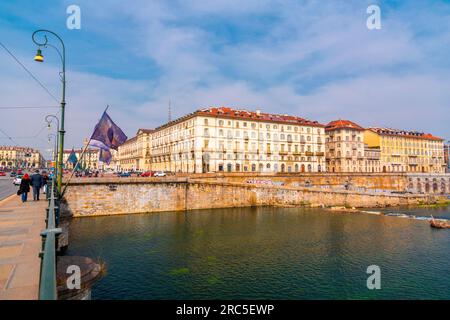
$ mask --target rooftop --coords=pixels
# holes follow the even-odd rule
[[[280,123],[295,125],[301,125],[319,127],[326,127],[317,121],[314,121],[299,117],[285,114],[276,114],[264,113],[258,110],[254,111],[250,111],[243,109],[236,109],[229,107],[222,106],[220,107],[210,107],[205,109],[201,109],[165,124],[155,129],[156,130],[170,126],[186,120],[195,116],[207,116],[240,119],[252,121],[258,121]]]
[[[0,150],[13,150],[18,151],[35,152],[40,152],[37,150],[29,147],[11,146],[0,146]]]
[[[414,131],[410,131],[388,128],[372,127],[368,129],[370,130],[377,133],[381,135],[390,136],[397,136],[409,138],[423,139],[426,140],[443,141],[444,139],[431,135],[433,134]]]
[[[331,131],[341,129],[349,129],[361,131],[365,130],[364,128],[351,121],[339,119],[331,122],[326,125],[326,131]]]

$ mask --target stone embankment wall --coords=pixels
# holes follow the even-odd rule
[[[377,207],[407,205],[415,205],[425,203],[433,203],[437,200],[437,196],[411,195],[400,195],[331,190],[316,188],[295,187],[274,185],[262,185],[245,183],[216,181],[211,179],[163,178],[95,178],[91,179],[74,179],[69,185],[65,196],[65,200],[61,205],[62,213],[68,213],[74,216],[87,216],[174,211],[180,211],[198,209],[257,206],[327,206],[370,207]]]
[[[257,173],[248,172],[244,173],[220,173],[198,174],[182,174],[177,176],[188,176],[192,179],[209,179],[213,181],[246,183],[250,180],[269,180],[278,183],[283,183],[284,186],[304,186],[308,183],[314,186],[341,186],[348,183],[355,187],[361,188],[390,190],[403,191],[407,189],[408,183],[407,175],[403,173],[300,173]]]

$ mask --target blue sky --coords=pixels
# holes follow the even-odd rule
[[[191,0],[177,1],[51,1],[41,2],[2,0],[0,4],[0,39],[58,98],[60,90],[58,79],[59,66],[56,54],[49,48],[44,51],[45,64],[36,64],[32,59],[36,48],[31,40],[32,31],[39,28],[51,29],[62,36],[67,46],[67,147],[79,146],[83,138],[88,136],[107,103],[111,105],[110,114],[130,137],[139,127],[152,128],[167,121],[167,106],[170,98],[174,117],[211,105],[224,105],[252,110],[261,109],[268,112],[293,114],[325,123],[338,118],[347,118],[365,126],[373,125],[426,131],[449,139],[450,70],[450,1],[366,1],[362,0],[348,1]],[[55,105],[54,101],[0,47],[0,106],[22,106]],[[48,149],[45,130],[36,138],[26,138],[37,134],[44,124],[44,116],[56,110],[2,110],[0,127],[21,144]],[[81,30],[67,30],[66,25],[66,7],[74,3],[81,8]],[[377,3],[381,8],[382,30],[366,29],[367,6]]]

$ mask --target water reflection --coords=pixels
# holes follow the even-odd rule
[[[93,298],[100,299],[325,299],[411,299],[418,298],[445,299],[450,297],[450,253],[450,232],[443,230],[431,230],[426,221],[374,215],[330,212],[319,209],[281,208],[237,208],[208,210],[75,219],[72,224],[69,254],[99,257],[108,264],[108,275],[94,287]],[[366,268],[373,264],[380,265],[382,272],[382,291],[369,291],[366,287]],[[412,209],[413,214],[424,214],[430,210],[437,210],[436,215],[449,215],[449,208],[429,209]]]

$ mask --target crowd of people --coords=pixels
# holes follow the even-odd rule
[[[47,191],[48,187],[48,181],[54,177],[52,177],[53,173],[48,174],[44,170],[41,174],[39,170],[36,170],[35,173],[30,176],[28,173],[25,173],[21,180],[19,188],[16,195],[20,195],[23,203],[28,200],[28,194],[32,189],[33,195],[33,201],[40,201],[40,193],[42,188],[45,195]]]

